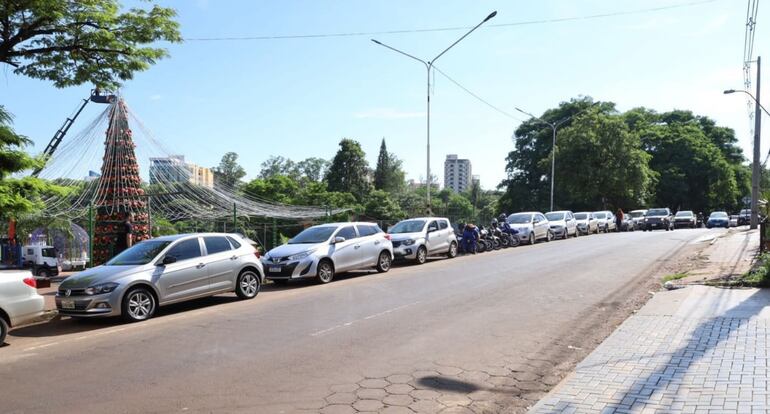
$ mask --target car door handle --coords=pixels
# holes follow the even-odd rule
[[[238,257],[236,255],[232,255],[234,256],[230,257],[230,260],[237,260]]]
[[[355,244],[354,249],[359,249],[360,247],[360,245],[356,245]]]
[[[376,242],[373,244],[378,245],[380,244],[380,241],[374,241]]]
[[[196,267],[198,269],[200,269],[206,266],[205,265],[204,263],[199,263]]]

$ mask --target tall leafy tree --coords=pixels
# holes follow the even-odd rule
[[[368,164],[365,158],[365,154],[358,142],[352,139],[344,138],[339,142],[339,148],[325,177],[330,191],[345,192],[353,194],[359,201],[363,200],[365,196],[369,191],[369,169]]]
[[[219,165],[213,168],[214,175],[217,182],[227,187],[236,188],[240,184],[240,180],[246,175],[245,169],[237,162],[239,155],[234,152],[227,152],[222,158]]]
[[[406,215],[397,202],[392,198],[388,192],[381,190],[374,190],[368,195],[365,207],[365,214],[372,218],[378,219],[397,220],[405,218]]]
[[[297,167],[295,163],[291,159],[285,158],[282,156],[271,156],[261,164],[260,178],[267,179],[277,175],[289,175],[296,179],[298,178]]]
[[[11,66],[16,74],[52,81],[58,87],[63,87],[91,83],[101,86],[114,86],[120,82],[131,79],[135,72],[146,70],[158,60],[167,56],[167,50],[153,46],[158,41],[178,42],[182,40],[174,9],[153,5],[147,9],[135,8],[123,11],[118,0],[65,1],[61,0],[37,0],[33,1],[0,1],[0,62]]]
[[[316,157],[310,157],[297,163],[296,168],[304,179],[311,181],[317,182],[322,180],[326,171],[328,170],[330,163],[328,160]]]
[[[402,168],[402,161],[397,158],[395,154],[388,152],[384,137],[381,144],[377,164],[374,173],[374,188],[393,193],[403,189],[405,180],[405,174]]]
[[[36,211],[43,207],[42,197],[46,194],[64,195],[64,189],[38,178],[33,177],[13,178],[13,174],[34,168],[41,164],[41,160],[31,157],[24,151],[24,147],[32,142],[27,137],[17,134],[11,126],[12,116],[0,105],[0,220],[17,219],[22,216]]]

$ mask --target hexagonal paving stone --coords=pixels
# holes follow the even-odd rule
[[[460,394],[443,394],[437,398],[437,401],[445,405],[450,406],[466,406],[470,404],[471,400],[465,396]]]
[[[360,386],[364,388],[384,388],[391,384],[390,383],[382,379],[378,379],[372,378],[370,379],[366,379],[360,382],[359,383]]]
[[[386,380],[390,382],[392,384],[404,384],[409,382],[413,379],[411,375],[399,374],[395,374],[397,375],[392,375],[387,377]]]
[[[475,414],[473,411],[465,407],[449,407],[439,412],[442,414]]]
[[[517,380],[522,381],[533,381],[539,379],[540,377],[539,375],[531,372],[514,372],[511,376]]]
[[[335,393],[325,398],[327,399],[325,400],[331,404],[352,404],[357,398],[355,394],[351,393]]]
[[[407,407],[393,406],[389,406],[379,412],[382,414],[414,414],[414,412],[408,408]]]
[[[490,401],[495,399],[496,394],[490,391],[484,390],[478,390],[466,395],[469,399],[476,401]]]
[[[388,405],[395,406],[408,406],[414,402],[411,396],[405,395],[388,395],[387,397],[383,398],[383,402]]]
[[[323,408],[319,411],[323,414],[353,414],[357,411],[348,405],[342,405],[336,404],[334,405],[330,405]]]
[[[342,384],[332,385],[330,388],[331,392],[335,393],[338,392],[353,392],[360,387],[357,384],[353,383],[351,384]]]
[[[445,406],[435,401],[427,400],[423,400],[415,402],[408,407],[418,413],[433,414],[438,412],[445,408]]]
[[[431,390],[415,390],[410,392],[410,396],[418,400],[434,400],[441,395],[439,392]]]
[[[459,368],[455,367],[446,366],[442,366],[437,368],[437,370],[440,374],[445,375],[452,376],[457,375],[463,372],[463,370]]]
[[[415,389],[411,386],[407,384],[394,384],[385,388],[385,392],[386,391],[390,394],[407,394],[411,392],[411,391]]]
[[[547,387],[544,385],[540,383],[532,381],[520,381],[515,385],[520,389],[526,391],[545,391]]]
[[[517,381],[512,378],[504,376],[491,376],[486,382],[493,385],[497,387],[512,387],[516,385]]]
[[[362,399],[375,399],[379,400],[388,395],[384,389],[378,388],[362,388],[356,391],[357,396]]]
[[[475,382],[484,382],[491,376],[485,372],[479,371],[466,371],[461,374],[460,377],[467,380]]]
[[[486,369],[483,371],[492,376],[503,376],[508,375],[512,372],[508,369],[503,367],[490,367]]]
[[[412,376],[416,379],[427,377],[439,376],[439,373],[433,370],[420,370],[412,372]]]
[[[359,411],[376,411],[384,407],[383,403],[381,401],[372,399],[363,399],[357,401],[353,404],[353,408]]]

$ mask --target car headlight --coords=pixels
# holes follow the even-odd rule
[[[109,293],[115,290],[120,284],[112,282],[108,283],[101,284],[86,288],[83,292],[87,295],[96,295],[100,294]]]
[[[300,253],[289,256],[288,257],[287,259],[290,260],[297,260],[302,259],[312,254],[312,251],[307,251]]]

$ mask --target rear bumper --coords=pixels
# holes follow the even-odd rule
[[[13,303],[9,309],[13,309],[13,313],[9,315],[11,320],[11,326],[15,326],[23,324],[40,316],[44,313],[44,298],[37,294]]]

